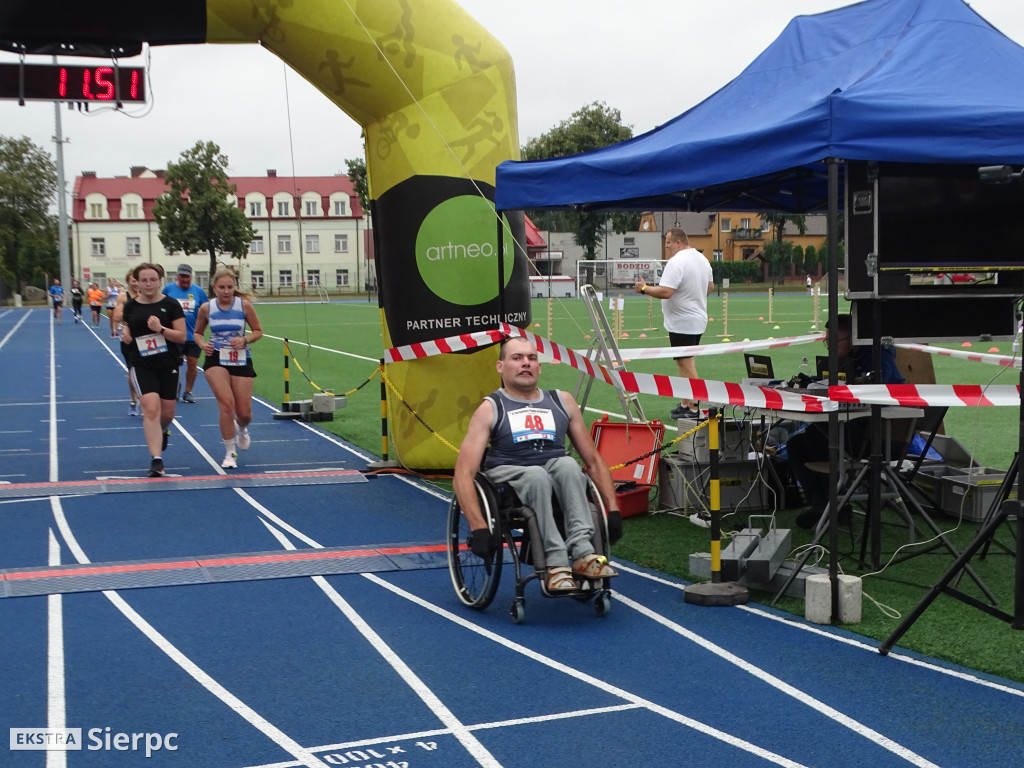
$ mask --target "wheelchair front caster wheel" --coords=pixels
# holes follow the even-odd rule
[[[602,616],[606,615],[611,610],[611,597],[607,592],[603,591],[596,596],[594,604],[597,615]]]
[[[510,614],[512,619],[515,624],[520,624],[525,617],[525,600],[520,598],[515,600],[510,607]]]

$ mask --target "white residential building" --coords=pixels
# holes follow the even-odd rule
[[[219,261],[240,269],[240,282],[262,295],[290,295],[319,291],[318,284],[332,294],[360,292],[376,283],[371,234],[350,178],[343,175],[320,177],[281,177],[271,170],[266,177],[231,177],[238,195],[231,201],[241,207],[252,223],[256,236],[250,244],[248,256],[240,263],[228,254],[219,255]],[[195,281],[205,288],[209,283],[209,257],[206,251],[187,257],[180,252],[169,252],[159,240],[159,228],[151,212],[155,200],[167,190],[161,172],[135,166],[129,177],[101,178],[88,171],[76,178],[73,195],[72,224],[73,275],[85,283],[96,282],[104,287],[109,276],[121,281],[128,270],[140,262],[159,263],[172,276],[180,263],[191,263]]]

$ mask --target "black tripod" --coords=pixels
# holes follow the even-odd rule
[[[890,636],[879,647],[879,652],[885,656],[940,593],[944,593],[1010,624],[1012,629],[1024,630],[1024,516],[1020,499],[1009,499],[1010,490],[1016,481],[1018,489],[1022,487],[1020,483],[1022,466],[1019,457],[1024,448],[1024,403],[1020,412],[1018,451],[997,497],[998,508],[990,509],[974,540],[955,561],[948,570]],[[1013,523],[1015,545],[1014,614],[1000,610],[994,605],[988,605],[950,585],[968,568],[972,557],[980,550],[987,548],[997,530],[1004,522]],[[1024,394],[1024,369],[1021,370],[1020,383]]]

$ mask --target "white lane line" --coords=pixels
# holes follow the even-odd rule
[[[847,637],[830,630],[800,622],[799,617],[791,614],[779,614],[768,611],[758,605],[744,605],[736,608],[766,619],[781,623],[790,628],[814,634],[831,641],[848,645],[877,655],[876,647],[855,638]],[[919,659],[896,652],[889,652],[888,658],[924,668],[931,671],[1019,697],[1024,698],[1024,690],[981,678],[965,672],[940,666],[923,659]],[[620,560],[613,563],[617,569],[663,585],[683,591],[686,585],[672,580],[639,570]]]
[[[54,323],[51,314],[49,325],[49,376],[50,380],[49,397],[49,482],[55,482],[59,481],[59,469],[57,443],[57,403]]]
[[[52,594],[47,596],[48,630],[47,635],[47,727],[51,729],[62,729],[66,727],[65,669],[64,642],[62,612],[62,594]],[[61,564],[59,544],[52,528],[48,528],[48,565],[56,566]],[[46,768],[64,768],[66,764],[66,751],[47,751],[46,760]]]
[[[466,726],[471,731],[505,728],[505,727],[543,723],[596,715],[635,710],[638,706],[630,704],[618,705],[544,715],[534,717],[514,719],[504,721],[480,723]],[[426,739],[452,735],[450,729],[435,729],[435,730],[396,734],[353,741],[315,746],[310,748],[314,752],[352,750],[375,745]],[[297,762],[279,762],[250,766],[246,768],[296,768]]]
[[[464,618],[425,600],[372,574],[364,573],[363,577],[403,598],[433,613],[521,655],[575,679],[618,697],[637,706],[775,764],[789,768],[805,768],[801,764],[699,721],[686,716],[564,664],[502,636],[476,625]],[[616,597],[621,600],[617,592]]]
[[[635,611],[695,644],[779,691],[874,743],[913,765],[923,768],[938,768],[940,767],[886,736],[769,673],[649,608],[616,592],[617,600]]]
[[[28,318],[30,312],[25,312],[22,317],[4,337],[0,342],[0,349],[2,349],[13,335]]]
[[[379,359],[371,358],[356,354],[310,344],[292,339],[288,339],[289,346],[296,345],[305,346],[309,348],[367,361],[375,363],[379,363]],[[264,337],[277,340],[284,341],[283,337],[276,336],[264,333]]]
[[[286,752],[292,755],[300,764],[309,768],[327,768],[326,764],[260,715],[219,683],[178,649],[129,605],[116,591],[104,590],[102,594],[145,636],[160,650],[208,691]],[[51,505],[56,522],[65,542],[78,563],[86,564],[91,562],[77,541],[64,515],[59,497],[51,497]]]
[[[429,687],[390,647],[331,585],[321,576],[312,576],[312,580],[353,625],[357,630],[383,658],[473,757],[485,768],[501,768],[501,764],[440,699]],[[295,545],[281,532],[267,522],[261,521],[285,549],[296,550]]]

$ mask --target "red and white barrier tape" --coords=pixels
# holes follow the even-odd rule
[[[917,351],[939,356],[945,356],[1007,367],[1022,368],[1021,357],[1008,356],[986,353],[967,352],[960,350],[953,350],[928,345],[907,343],[898,343],[893,346],[905,349]]]
[[[835,402],[880,405],[896,405],[912,407],[937,406],[1019,406],[1021,402],[1019,385],[920,385],[902,384],[898,385],[854,385],[829,387],[829,399]]]
[[[405,361],[460,350],[475,348],[498,342],[505,336],[523,336],[531,340],[541,353],[627,392],[667,396],[720,405],[730,405],[805,412],[823,412],[837,409],[824,398],[790,392],[716,381],[686,379],[681,377],[613,371],[564,346],[537,335],[503,323],[497,330],[467,334],[389,349],[384,358],[390,362]]]
[[[386,350],[385,355],[386,362],[400,362],[452,352],[478,348],[491,345],[499,342],[507,335],[500,330],[489,330],[444,338],[415,344],[396,347]]]
[[[799,336],[738,342],[728,342],[677,347],[634,348],[618,347],[623,360],[643,360],[714,355],[770,349],[821,341],[826,337],[823,333]]]
[[[727,405],[801,412],[829,412],[837,409],[839,403],[897,405],[913,407],[936,406],[1017,406],[1021,403],[1019,387],[1014,385],[859,385],[830,387],[828,399],[781,389],[771,389],[725,382],[611,370],[564,346],[522,329],[503,324],[497,329],[444,338],[386,350],[385,359],[390,362],[399,362],[485,346],[499,342],[506,336],[523,336],[533,342],[539,352],[626,392],[672,397],[717,405]]]

